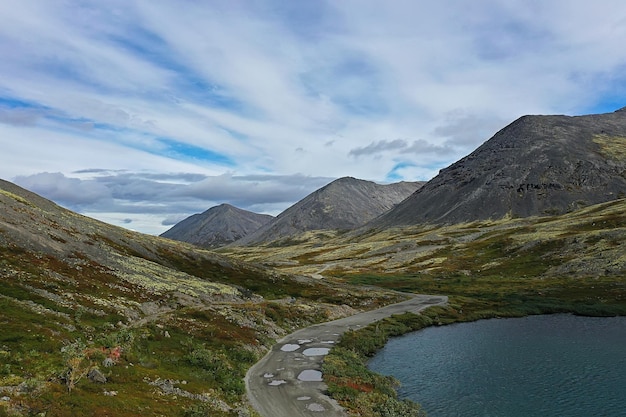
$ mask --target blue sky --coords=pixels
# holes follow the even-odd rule
[[[183,218],[224,202],[257,212],[276,214],[337,177],[350,176],[380,182],[428,180],[444,167],[466,155],[506,125],[524,114],[580,114],[608,112],[626,106],[626,4],[622,1],[534,0],[465,0],[219,1],[64,1],[32,0],[0,3],[0,157],[0,177],[15,182],[79,212],[132,229],[157,234]]]

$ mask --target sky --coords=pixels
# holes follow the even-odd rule
[[[0,176],[80,213],[143,233],[160,234],[185,217],[225,202],[247,210],[275,215],[336,178],[349,176],[381,183],[430,180],[443,168],[470,153],[499,130],[524,114],[583,114],[611,112],[626,105],[626,3],[622,0],[313,0],[290,1],[196,0],[26,0],[0,3]]]

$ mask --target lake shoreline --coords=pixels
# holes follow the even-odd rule
[[[332,359],[339,349],[347,349],[355,352],[356,356],[350,359],[354,362],[341,369],[335,374],[324,372],[324,380],[329,386],[330,397],[336,399],[343,407],[350,409],[350,404],[368,393],[349,391],[350,382],[346,381],[344,375],[351,374],[351,369],[357,369],[365,368],[380,379],[385,377],[367,369],[367,361],[386,345],[390,338],[402,336],[429,327],[472,322],[483,320],[501,318],[518,318],[537,315],[558,314],[569,314],[587,317],[609,317],[626,316],[625,314],[614,314],[610,311],[572,304],[561,305],[557,308],[539,308],[535,305],[528,305],[526,310],[519,305],[484,308],[483,301],[475,298],[456,297],[450,296],[448,305],[432,307],[423,311],[419,315],[411,314],[400,316],[393,316],[375,324],[343,335],[341,340],[330,352],[326,360]],[[393,379],[388,381],[384,391],[393,390],[397,400],[398,396],[396,389],[399,382]]]

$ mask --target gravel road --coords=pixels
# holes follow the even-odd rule
[[[417,295],[412,299],[375,310],[361,313],[341,319],[316,325],[299,330],[280,340],[271,351],[249,370],[246,376],[246,386],[249,399],[256,410],[264,417],[288,417],[309,416],[324,417],[347,416],[342,408],[324,393],[326,386],[322,381],[321,368],[324,356],[345,331],[357,329],[392,315],[408,312],[418,312],[428,307],[447,303],[447,297],[442,296]]]

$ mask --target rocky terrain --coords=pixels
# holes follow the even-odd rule
[[[505,127],[472,153],[445,169],[406,200],[372,223],[370,227],[385,227],[426,223],[449,224],[482,220],[561,214],[594,204],[626,197],[626,108],[612,113],[572,117],[568,116],[524,116]]]
[[[222,204],[199,214],[195,214],[178,223],[160,236],[171,239],[190,243],[204,248],[215,248],[229,244],[257,230],[262,226],[272,220],[273,216],[255,213],[237,208],[228,204]]]
[[[237,241],[236,245],[250,245],[287,240],[303,232],[314,230],[327,230],[344,231],[351,230],[360,226],[389,210],[424,184],[420,182],[402,182],[385,185],[349,177],[345,177],[336,180],[309,195],[280,214],[272,221],[263,226],[255,232]]]

